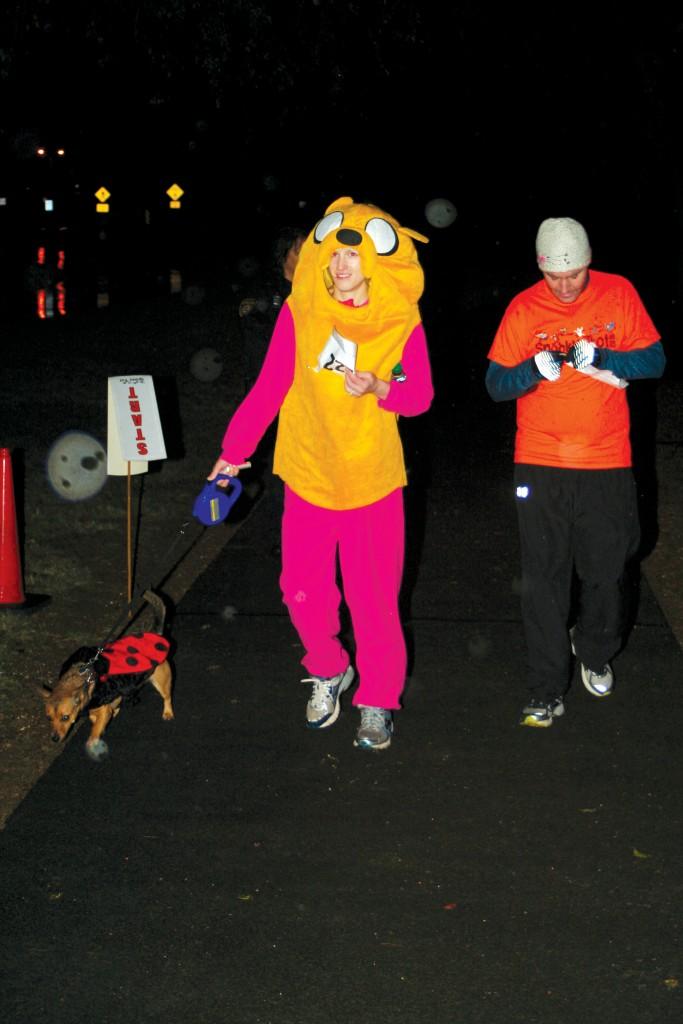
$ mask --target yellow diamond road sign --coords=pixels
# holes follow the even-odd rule
[[[174,201],[178,201],[184,194],[184,190],[177,184],[173,184],[172,186],[167,189],[167,195]]]
[[[99,203],[105,203],[110,197],[111,193],[103,186],[95,194],[96,198],[101,202]]]

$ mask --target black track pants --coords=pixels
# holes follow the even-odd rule
[[[580,584],[578,614],[574,638],[578,658],[590,668],[599,672],[621,647],[625,618],[625,566],[638,550],[639,532],[635,485],[630,469],[578,470],[520,464],[515,466],[515,488],[521,546],[522,570],[522,612],[528,652],[528,683],[533,696],[544,700],[563,695],[568,687],[571,648],[568,632],[573,574],[575,570]]]

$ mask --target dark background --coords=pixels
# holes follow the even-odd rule
[[[375,202],[432,238],[423,256],[432,290],[425,298],[442,311],[439,286],[468,308],[493,295],[498,317],[507,298],[534,278],[533,241],[539,221],[547,216],[573,215],[588,227],[596,266],[632,277],[664,336],[677,333],[681,292],[680,48],[683,43],[683,20],[641,7],[636,16],[617,3],[496,8],[481,3],[459,2],[445,11],[403,0],[288,0],[169,0],[86,3],[32,0],[7,4],[0,34],[0,194],[9,198],[0,211],[0,234],[4,248],[31,226],[42,232],[58,226],[89,241],[98,227],[93,192],[104,184],[112,194],[107,233],[131,259],[142,259],[145,249],[180,249],[200,271],[220,270],[269,244],[283,222],[310,226],[340,193]],[[427,200],[446,195],[459,210],[453,228],[431,229],[423,215]],[[169,214],[165,189],[175,181],[185,189],[182,210]],[[56,197],[56,215],[45,218],[41,199],[48,192]]]

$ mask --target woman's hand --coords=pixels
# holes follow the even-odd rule
[[[353,372],[346,369],[344,386],[348,394],[354,397],[361,397],[367,394],[375,394],[377,398],[382,399],[386,398],[389,392],[389,383],[377,377],[371,371],[361,371]]]
[[[220,475],[237,476],[240,470],[251,467],[251,462],[247,462],[237,465],[230,463],[220,457],[216,462],[207,478],[210,482]],[[216,485],[224,488],[228,486],[229,481],[225,480],[220,480]]]

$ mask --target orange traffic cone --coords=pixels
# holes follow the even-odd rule
[[[12,606],[23,605],[25,601],[19,552],[16,512],[13,483],[12,467],[9,449],[0,447],[0,606]]]

